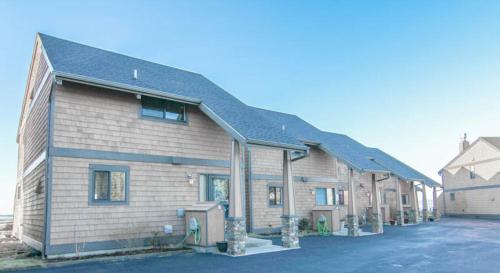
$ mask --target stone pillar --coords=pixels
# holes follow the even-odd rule
[[[423,201],[423,208],[422,212],[423,216],[423,221],[426,222],[428,221],[428,204],[427,199],[426,186],[424,182],[422,182]]]
[[[357,213],[356,208],[356,196],[355,187],[353,179],[353,169],[349,167],[348,172],[348,187],[349,191],[348,198],[348,210],[346,220],[347,220],[348,230],[348,236],[359,236],[359,225]]]
[[[372,173],[372,232],[375,233],[383,233],[383,222],[381,210],[381,201],[380,192],[378,184],[379,184],[376,180],[376,175]]]
[[[284,247],[290,248],[294,248],[299,247],[298,228],[298,217],[294,214],[296,214],[295,207],[295,193],[293,179],[291,159],[291,154],[289,150],[284,150],[283,157],[283,204],[282,227],[281,231],[282,239],[282,243]]]
[[[401,180],[397,178],[396,185],[396,220],[398,225],[404,225],[404,214],[402,202],[401,182]]]
[[[232,143],[230,169],[229,202],[229,216],[226,220],[226,232],[228,245],[228,249],[227,251],[229,255],[240,255],[245,254],[246,228],[245,220],[243,216],[242,190],[241,177],[241,156],[239,141],[233,140]]]
[[[410,192],[409,196],[411,208],[410,211],[410,217],[409,221],[414,224],[417,224],[418,222],[418,215],[417,202],[418,202],[416,194],[416,188],[415,183],[416,182],[412,181],[410,183]]]
[[[433,216],[435,221],[439,220],[440,218],[440,214],[438,209],[438,205],[437,188],[435,187],[433,187]]]

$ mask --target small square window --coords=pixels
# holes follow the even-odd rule
[[[409,203],[409,195],[407,194],[402,194],[402,204],[404,205],[408,205]]]
[[[94,165],[90,165],[90,179],[89,183],[91,188],[90,191],[89,203],[94,204],[113,204],[128,203],[128,190],[129,168],[125,166]]]
[[[282,201],[282,187],[274,186],[269,186],[269,205],[272,206],[280,206],[283,204]]]
[[[476,166],[471,166],[470,169],[470,179],[474,179],[476,178],[475,167]]]

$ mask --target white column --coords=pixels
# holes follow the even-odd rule
[[[410,184],[410,195],[409,193],[411,208],[412,214],[410,218],[411,218],[410,221],[415,224],[419,223],[418,222],[418,208],[417,201],[418,203],[416,192],[416,186],[414,181],[411,181]]]
[[[284,150],[283,157],[283,204],[282,227],[281,231],[283,247],[292,248],[299,247],[298,226],[298,217],[296,216],[295,203],[295,192],[293,178],[291,156],[291,152],[287,150]]]
[[[353,169],[349,167],[348,172],[348,186],[349,190],[348,199],[348,211],[347,215],[348,233],[349,236],[359,236],[359,226],[357,213],[356,208],[356,194],[355,187],[356,189],[353,179]]]
[[[423,221],[426,222],[428,221],[428,204],[427,199],[426,186],[424,182],[422,182],[423,201]]]
[[[435,221],[440,219],[440,214],[438,208],[438,202],[437,191],[437,187],[433,187],[433,216]]]
[[[295,192],[294,188],[292,172],[291,157],[290,151],[285,150],[283,160],[283,192],[284,196],[283,209],[283,216],[295,216]]]
[[[376,175],[372,173],[372,232],[375,233],[383,233],[383,222],[381,210],[381,200],[379,186],[379,182],[376,181]]]
[[[238,140],[232,140],[232,147],[230,168],[230,174],[229,197],[229,217],[238,218],[243,217],[242,191],[241,180],[241,159],[240,146]]]
[[[402,201],[401,183],[401,179],[397,179],[396,186],[396,220],[398,225],[403,225],[404,223],[404,215]]]
[[[232,143],[231,153],[230,172],[229,195],[229,214],[226,220],[226,238],[228,245],[227,253],[234,256],[246,254],[246,249],[245,244],[247,235],[246,230],[245,218],[243,216],[243,208],[242,197],[243,193],[242,189],[241,168],[241,158],[240,145],[237,140],[233,140]]]

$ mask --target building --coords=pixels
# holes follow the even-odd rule
[[[451,216],[465,216],[485,218],[493,218],[500,219],[500,137],[481,137],[469,144],[465,134],[459,145],[459,154],[444,167],[440,171],[444,192],[439,199],[439,206],[441,213]]]
[[[338,206],[349,227],[349,235],[357,236],[359,223],[371,223],[374,232],[381,233],[384,219],[396,218],[401,225],[405,217],[417,223],[416,185],[435,187],[440,185],[378,149],[366,147],[347,136],[321,131],[296,116],[254,108],[246,105],[201,75],[87,46],[42,34],[37,34],[20,120],[17,141],[19,145],[18,174],[15,203],[14,234],[24,242],[41,251],[47,257],[102,253],[124,249],[150,247],[152,238],[160,234],[164,242],[178,242],[187,234],[182,209],[201,202],[212,201],[227,205],[226,232],[230,255],[245,253],[246,232],[281,231],[284,247],[299,247],[297,227],[300,218],[309,218],[314,206]],[[427,219],[426,207],[423,205],[423,219]]]

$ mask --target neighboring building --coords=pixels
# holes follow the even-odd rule
[[[495,218],[500,219],[500,137],[480,137],[470,145],[465,134],[459,145],[459,154],[439,172],[442,178],[444,192],[439,199],[439,208],[442,213],[451,216],[468,216],[486,218]]]
[[[284,246],[298,247],[297,217],[308,219],[314,206],[339,206],[349,226],[350,234],[357,235],[357,224],[371,222],[376,232],[382,232],[382,221],[392,217],[402,223],[405,211],[416,211],[415,182],[435,188],[440,185],[378,149],[368,148],[346,136],[321,131],[295,116],[249,107],[201,75],[137,59],[45,35],[37,34],[18,131],[19,157],[15,204],[14,234],[24,242],[40,250],[48,257],[86,253],[100,253],[128,248],[149,247],[154,234],[162,234],[164,242],[179,242],[185,234],[186,225],[180,209],[205,201],[217,201],[227,205],[227,228],[230,255],[244,253],[246,232],[264,232],[272,228],[282,230]],[[173,231],[163,235],[164,225],[171,225]]]

